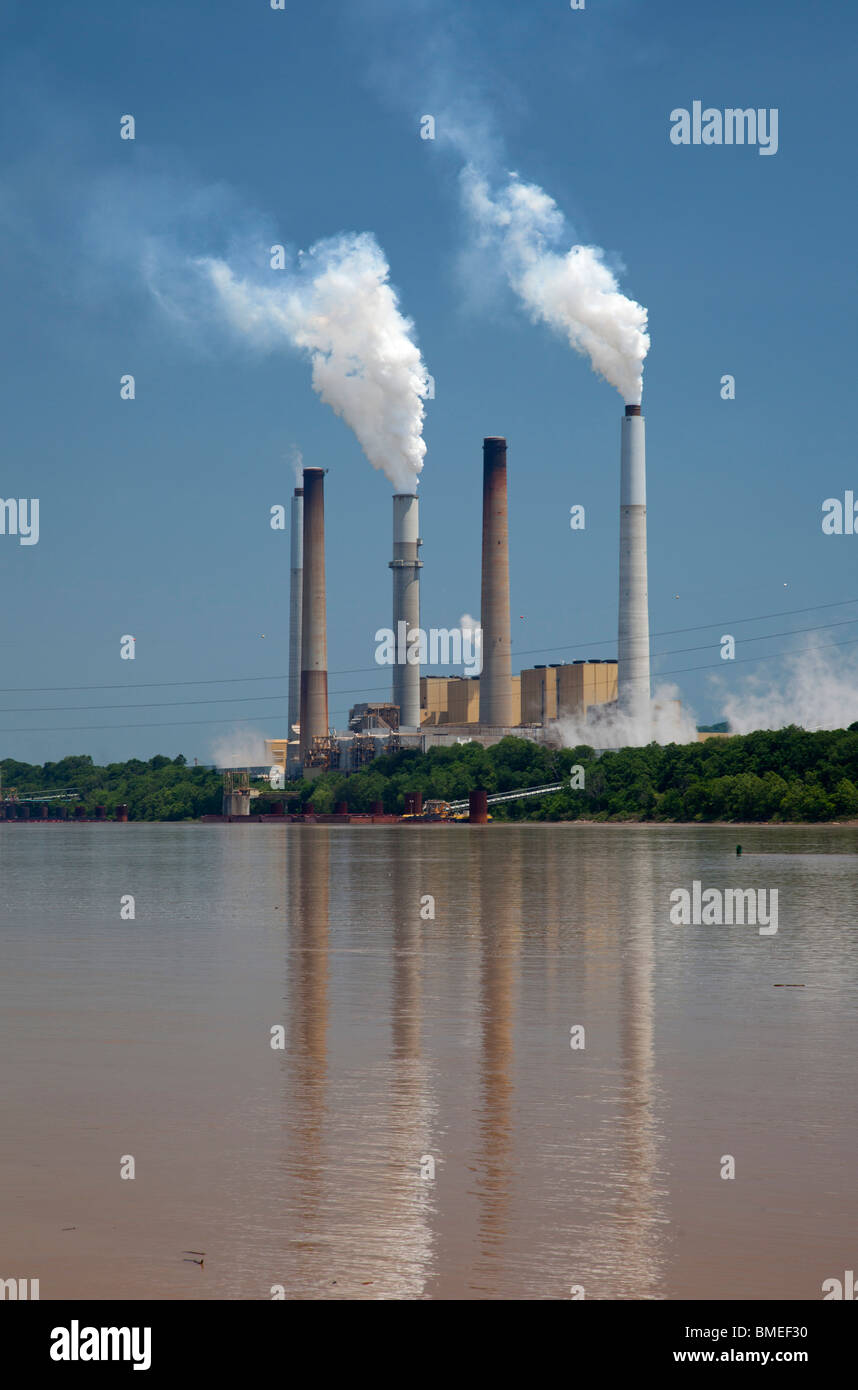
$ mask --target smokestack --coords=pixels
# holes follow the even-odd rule
[[[618,702],[621,712],[641,721],[640,742],[649,742],[648,724],[650,716],[650,657],[647,574],[645,436],[645,425],[640,405],[626,405],[622,428],[621,471],[618,654]]]
[[[300,746],[302,763],[311,747],[314,736],[325,737],[328,733],[328,709],[324,532],[324,469],[306,467],[303,471],[303,566],[300,712]]]
[[[513,724],[512,697],[508,542],[507,475],[507,443],[503,437],[488,437],[484,441],[481,626],[482,630],[482,669],[480,678],[479,721],[483,726],[509,727]]]
[[[300,718],[302,603],[303,574],[303,488],[296,487],[291,505],[291,553],[288,710],[288,732],[287,737],[291,737],[293,727]]]
[[[418,549],[422,542],[419,537],[418,498],[412,494],[394,494],[393,499],[393,560],[389,563],[393,573],[393,626],[397,659],[394,666],[392,700],[400,707],[400,728],[420,730],[420,666],[404,662],[407,653],[409,633],[420,627],[419,573],[422,563],[418,557]]]

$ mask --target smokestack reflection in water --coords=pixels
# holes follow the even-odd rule
[[[288,961],[287,988],[288,1020],[286,1066],[287,1096],[284,1119],[288,1146],[287,1169],[293,1186],[291,1246],[296,1257],[298,1287],[304,1290],[318,1279],[315,1245],[325,1224],[327,1157],[324,1144],[329,1079],[327,1041],[329,1019],[330,843],[328,834],[313,827],[295,827],[286,832],[286,879],[288,887]]]
[[[478,1287],[496,1277],[507,1233],[512,1193],[511,1159],[513,1150],[514,1042],[515,1003],[519,985],[519,956],[522,932],[522,845],[518,837],[501,859],[490,854],[491,838],[476,827],[468,832],[479,889],[478,920],[480,957],[480,1024],[481,1030],[479,1136],[480,1173],[477,1182],[478,1204],[478,1267],[475,1272]]]

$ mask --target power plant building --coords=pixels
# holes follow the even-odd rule
[[[351,732],[358,733],[377,731],[390,733],[398,731],[400,727],[400,707],[392,702],[362,702],[350,708],[348,727]]]
[[[572,717],[598,726],[600,708],[634,717],[634,741],[647,742],[650,735],[650,665],[647,581],[644,419],[639,405],[627,405],[622,423],[618,660],[590,658],[535,666],[512,675],[506,438],[488,435],[483,442],[480,675],[424,675],[415,663],[395,662],[390,697],[353,706],[347,731],[338,732],[328,727],[323,468],[307,468],[292,500],[292,531],[288,739],[267,740],[270,763],[285,768],[288,775],[316,775],[327,768],[354,771],[386,749],[440,746],[473,738],[487,746],[510,734],[545,742],[564,736],[550,727]],[[393,629],[397,656],[420,623],[420,532],[416,494],[396,493],[393,498]],[[432,664],[458,664],[458,657],[431,655]]]
[[[617,661],[591,659],[536,667],[521,672],[521,723],[546,725],[552,720],[584,716],[591,706],[607,704],[617,700]]]
[[[480,677],[444,676],[423,676],[420,682],[421,729],[434,726],[453,725],[480,726]],[[509,679],[509,708],[511,725],[518,725],[521,721],[521,677],[512,675]]]
[[[568,717],[584,717],[591,707],[611,704],[617,700],[617,661],[593,659],[526,668],[519,675],[510,677],[510,691],[512,726],[547,726],[550,722]],[[480,678],[425,676],[420,681],[421,728],[469,725],[476,729],[484,726],[480,716]]]

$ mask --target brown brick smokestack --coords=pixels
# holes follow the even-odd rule
[[[508,539],[507,467],[507,441],[501,437],[489,437],[484,440],[481,623],[482,631],[482,669],[480,677],[480,698],[479,721],[482,726],[509,727],[513,724]]]

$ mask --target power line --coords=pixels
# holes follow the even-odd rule
[[[0,713],[22,712],[26,713],[47,712],[85,712],[116,709],[123,710],[151,708],[162,709],[207,704],[230,704],[260,702],[272,699],[287,699],[287,692],[276,692],[262,697],[232,696],[189,700],[107,704],[85,706],[9,707],[0,707]],[[748,640],[757,641],[821,631],[858,622],[858,617],[811,627],[757,635]],[[380,687],[360,687],[330,690],[330,696],[383,693],[389,690],[389,682]],[[699,646],[669,650],[652,654],[653,661],[671,655],[710,650],[712,642]],[[369,671],[378,671],[380,667],[373,667]],[[702,667],[687,670],[710,669]],[[761,658],[739,658],[743,660]]]
[[[227,724],[252,721],[261,718],[268,719],[283,718],[283,709],[277,712],[264,713],[253,716],[206,720],[180,721],[112,725],[48,726],[0,728],[2,734],[27,734],[35,732],[62,733],[76,731],[87,731],[96,732],[137,728],[158,728],[169,730],[180,727],[216,724]],[[752,662],[778,659],[786,656],[805,655],[803,649],[766,654],[755,657],[739,658],[730,662],[730,666]],[[717,669],[724,671],[727,663],[719,662],[692,668],[682,668],[656,673],[661,676]],[[829,643],[813,648],[812,652],[858,644],[858,639],[851,639],[844,642]],[[360,692],[338,691],[331,694],[356,693],[366,693],[365,688],[360,688]]]
[[[745,640],[756,642],[784,636],[800,635],[805,633],[822,631],[839,626],[851,625],[858,621],[858,616],[854,619],[846,620],[800,629],[794,629],[768,634],[757,634]],[[665,656],[711,649],[712,642],[700,646],[666,651],[652,654],[652,660]]]
[[[794,616],[809,612],[814,612],[858,602],[858,599],[842,601],[793,610],[785,610],[775,613],[731,620],[720,620],[685,628],[652,632],[651,637],[678,635],[725,626],[734,626],[745,623],[764,621],[783,616]],[[592,647],[616,644],[617,638],[585,642],[581,641],[561,647],[532,649],[516,653],[519,656],[566,650],[571,650],[577,647]],[[802,631],[811,631],[817,629],[811,628]],[[769,634],[773,635],[789,635],[787,634]]]
[[[75,731],[85,731],[98,732],[110,730],[121,730],[133,728],[160,728],[166,730],[184,726],[246,722],[251,722],[259,718],[282,718],[282,710],[275,713],[223,719],[146,723],[95,726],[91,725],[73,726],[37,726],[29,729],[15,728],[0,729],[0,733],[26,733],[39,732],[64,733]]]
[[[217,684],[258,682],[289,679],[288,672],[263,676],[232,677],[128,684],[105,684],[80,686],[30,687],[0,687],[0,693],[29,693],[86,692],[106,690],[118,690],[135,691],[152,688],[168,688]],[[676,635],[724,626],[764,621],[783,616],[790,616],[858,603],[857,598],[790,610],[783,610],[771,614],[727,620],[719,620],[680,629],[664,630],[652,633],[652,637]],[[583,647],[595,647],[616,644],[616,636],[609,639],[581,640],[562,646],[520,650],[512,648],[517,656],[565,651]],[[370,673],[379,669],[378,665],[367,668],[350,668],[329,672],[331,676]],[[772,636],[789,634],[768,634]],[[812,628],[801,631],[818,630]]]
[[[116,709],[168,708],[181,706],[198,705],[209,703],[218,704],[226,703],[230,704],[256,702],[277,699],[287,700],[287,694],[277,692],[261,697],[248,697],[240,696],[192,700],[143,702],[131,704],[108,704],[84,706],[46,707],[10,707],[0,708],[0,713],[19,712],[82,712]]]
[[[851,639],[844,642],[840,642],[825,644],[812,648],[765,654],[760,656],[740,658],[692,668],[677,668],[673,670],[657,673],[658,677],[675,674],[681,674],[704,670],[719,669],[723,670],[728,666],[766,660],[771,660],[786,656],[805,655],[832,648],[858,644],[858,639]]]

